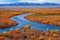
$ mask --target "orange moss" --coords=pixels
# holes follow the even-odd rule
[[[45,37],[43,36],[41,36],[37,39],[40,40],[44,40]]]
[[[56,34],[53,34],[53,37],[58,37],[60,35]]]
[[[49,40],[53,40],[50,36],[48,39]]]

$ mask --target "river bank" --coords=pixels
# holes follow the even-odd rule
[[[58,13],[52,13],[44,14],[40,13],[42,14],[36,13],[38,14],[32,14],[25,16],[25,19],[33,21],[40,22],[44,24],[47,24],[56,26],[60,26],[60,12]]]
[[[0,40],[60,40],[60,31],[58,30],[52,30],[46,29],[46,32],[41,31],[43,30],[38,30],[33,28],[32,29],[30,25],[25,25],[21,28],[16,28],[16,30],[12,29],[11,28],[9,32],[4,31],[4,32],[0,34]]]

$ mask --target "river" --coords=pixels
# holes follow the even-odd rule
[[[18,16],[14,16],[10,19],[17,21],[19,24],[15,26],[7,27],[9,28],[0,29],[0,33],[2,33],[4,31],[9,31],[11,28],[15,30],[17,28],[21,28],[25,25],[28,24],[32,27],[30,28],[34,28],[40,30],[46,31],[46,27],[47,28],[50,30],[56,30],[56,29],[60,30],[60,26],[54,26],[47,24],[43,24],[38,22],[30,21],[24,18],[24,16],[28,15],[28,14],[32,14],[30,13],[26,13],[26,14],[16,15]]]

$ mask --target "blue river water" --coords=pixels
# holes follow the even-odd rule
[[[24,16],[28,15],[28,14],[32,14],[31,13],[27,13],[27,14],[23,14],[15,16],[14,16],[10,19],[17,21],[19,24],[15,26],[7,27],[9,28],[0,29],[0,33],[2,33],[4,31],[9,31],[11,28],[15,30],[17,28],[21,28],[25,25],[28,24],[33,28],[40,30],[46,31],[46,27],[47,28],[50,30],[56,30],[56,29],[60,30],[60,26],[54,26],[47,24],[43,24],[38,22],[30,21],[24,18]]]

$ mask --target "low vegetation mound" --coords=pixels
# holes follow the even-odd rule
[[[34,21],[43,23],[44,24],[48,24],[58,26],[60,26],[60,13],[50,13],[46,14],[40,13],[42,14],[39,13],[35,13],[37,14],[32,14],[25,16],[26,19]]]

